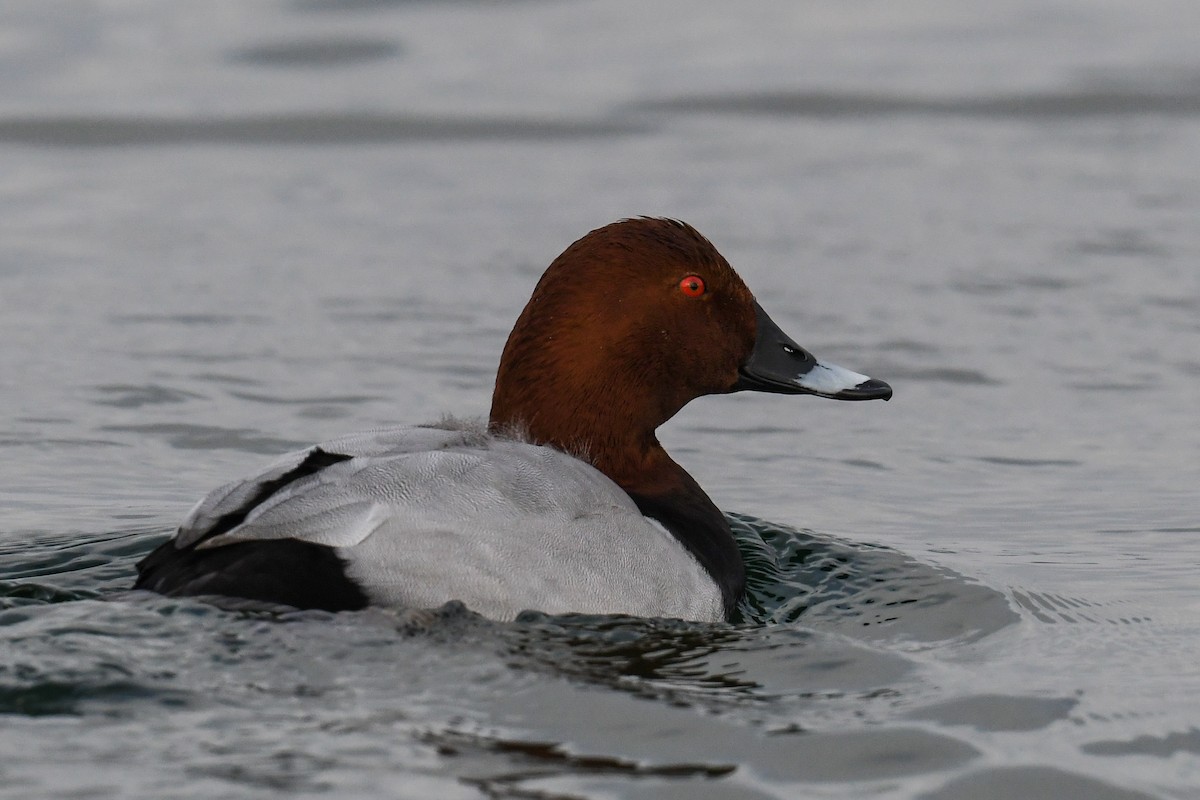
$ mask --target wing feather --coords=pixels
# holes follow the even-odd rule
[[[334,502],[321,510],[341,513],[352,522],[353,535],[369,535],[362,526],[370,521],[374,512],[356,508],[340,511],[340,506],[351,506],[370,497],[356,497],[337,488],[358,483],[351,479],[360,470],[408,453],[442,451],[478,442],[482,436],[477,428],[397,427],[362,432],[334,439],[309,448],[284,454],[257,475],[228,483],[214,490],[196,504],[185,517],[174,540],[175,548],[182,549],[208,541],[207,548],[251,538],[309,538],[275,527],[269,522],[255,534],[247,529],[267,511],[283,504],[304,506],[318,501],[314,495],[306,504],[303,499],[315,487],[332,485],[333,489],[320,492],[320,502]],[[283,512],[272,518],[277,524],[309,519],[315,526],[314,513],[300,508],[291,520]],[[313,533],[312,524],[296,530]],[[330,540],[330,546],[348,546]],[[265,530],[274,527],[273,535],[267,535]]]

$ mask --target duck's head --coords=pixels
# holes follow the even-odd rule
[[[531,440],[584,451],[606,440],[647,437],[689,401],[699,396],[748,390],[790,394],[812,394],[843,400],[890,399],[892,389],[884,382],[818,360],[788,337],[769,317],[737,274],[709,241],[684,222],[638,217],[596,229],[567,248],[547,269],[513,328],[501,358],[491,412],[491,426],[524,428]]]

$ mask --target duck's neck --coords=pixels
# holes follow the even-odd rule
[[[640,388],[621,391],[618,380],[601,380],[595,371],[581,370],[567,380],[550,369],[536,375],[534,370],[513,368],[509,358],[502,360],[491,409],[489,427],[493,433],[513,435],[536,444],[551,446],[589,462],[628,492],[637,491],[644,494],[671,494],[694,482],[681,467],[670,458],[656,438],[655,429],[661,420],[639,401],[648,393]],[[515,359],[524,366],[529,366],[524,359]]]

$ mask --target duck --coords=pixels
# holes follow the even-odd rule
[[[251,603],[339,612],[375,606],[418,611],[456,602],[487,618],[505,622],[523,613],[624,615],[715,622],[734,620],[745,589],[745,568],[727,519],[693,477],[670,457],[655,431],[696,397],[750,391],[859,401],[892,398],[888,383],[817,359],[778,327],[716,247],[692,226],[672,218],[636,217],[597,228],[571,244],[547,267],[505,342],[486,422],[449,417],[427,425],[374,429],[337,438],[280,457],[257,474],[216,488],[191,509],[172,536],[138,563],[134,588],[169,596],[230,598]]]

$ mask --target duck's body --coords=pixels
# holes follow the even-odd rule
[[[508,620],[525,608],[554,613],[618,613],[712,621],[731,618],[744,589],[744,569],[728,523],[702,489],[662,448],[653,432],[690,400],[701,395],[751,390],[860,400],[891,397],[888,385],[836,366],[820,364],[779,330],[715,248],[691,227],[671,220],[635,219],[599,228],[572,245],[547,269],[508,339],[500,365],[487,428],[454,424],[381,430],[352,435],[284,456],[256,477],[221,486],[192,509],[175,536],[140,563],[136,587],[173,595],[218,595],[336,611],[374,605],[430,608],[455,599],[489,617]]]
[[[374,605],[428,609],[456,599],[489,618],[510,619],[526,608],[548,612],[615,613],[718,621],[726,616],[725,602],[715,581],[675,536],[643,514],[628,494],[587,462],[551,448],[488,433],[480,427],[452,422],[436,427],[389,428],[347,436],[283,456],[256,477],[216,488],[187,515],[160,566],[148,558],[139,587],[178,594],[232,595],[277,602],[278,588],[259,577],[293,545],[291,585],[307,585],[309,600],[288,603],[340,611]],[[261,547],[268,542],[274,550],[266,566],[249,557],[222,564],[232,546]],[[312,559],[307,567],[297,566],[314,546],[330,551],[336,559]]]

